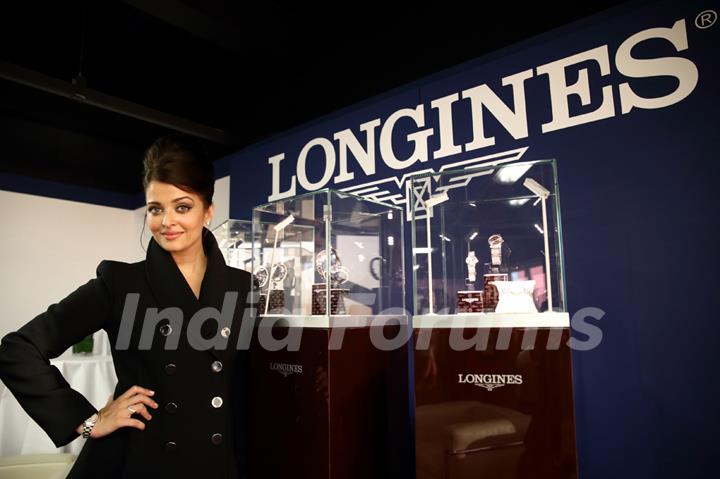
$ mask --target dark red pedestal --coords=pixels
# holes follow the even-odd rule
[[[416,479],[572,479],[577,477],[570,349],[566,345],[569,329],[490,328],[483,330],[488,339],[486,350],[452,350],[450,338],[453,328],[414,331],[416,344],[420,334],[429,334],[429,349],[415,350],[416,443]],[[460,332],[468,339],[478,333],[478,328],[461,328]],[[546,348],[549,335],[559,348],[551,351]],[[523,337],[527,334],[525,345],[534,344],[534,349],[523,349]]]
[[[412,462],[411,449],[412,439],[408,409],[409,400],[408,353],[407,344],[391,351],[378,350],[370,341],[371,326],[345,329],[342,347],[336,351],[328,348],[333,328],[315,327],[301,327],[301,345],[299,351],[268,351],[260,346],[256,333],[249,357],[248,477],[267,479],[346,479],[411,478]],[[287,327],[274,327],[272,335],[278,339],[296,332]],[[378,326],[388,338],[396,337],[401,326]]]

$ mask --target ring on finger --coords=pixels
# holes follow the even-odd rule
[[[127,408],[130,412],[134,414],[135,412],[136,414],[136,410],[129,406]]]

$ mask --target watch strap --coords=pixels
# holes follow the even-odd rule
[[[98,418],[97,414],[94,414],[94,415],[87,419],[83,422],[83,429],[82,436],[85,440],[86,439],[90,438],[91,434],[91,432],[96,423]]]

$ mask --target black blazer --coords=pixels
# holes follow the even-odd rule
[[[78,436],[74,429],[97,410],[81,394],[72,389],[49,360],[58,356],[84,337],[103,328],[108,334],[118,381],[114,398],[135,384],[154,390],[160,408],[150,411],[154,418],[146,423],[146,429],[122,428],[104,438],[87,440],[69,476],[73,478],[98,477],[193,477],[226,478],[242,477],[244,466],[243,402],[244,352],[236,347],[244,318],[243,336],[252,332],[247,298],[251,283],[251,274],[227,266],[212,233],[204,229],[203,244],[208,261],[198,301],[170,254],[151,239],[145,261],[131,264],[104,260],[97,267],[97,276],[15,332],[4,337],[0,346],[0,377],[26,411],[44,430],[58,447],[67,444]],[[136,314],[128,314],[135,303]],[[234,306],[231,293],[237,293]]]

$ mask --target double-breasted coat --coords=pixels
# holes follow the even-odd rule
[[[208,260],[199,298],[195,296],[170,254],[151,239],[145,261],[130,264],[105,260],[98,265],[97,276],[18,330],[4,337],[0,346],[0,378],[13,393],[27,413],[40,425],[59,448],[79,436],[74,430],[97,410],[81,394],[71,388],[59,372],[49,361],[83,338],[101,329],[107,331],[118,380],[114,393],[115,398],[135,384],[155,391],[153,398],[159,405],[158,409],[148,408],[153,418],[147,421],[139,415],[133,416],[146,423],[146,430],[124,427],[105,437],[87,440],[69,476],[73,478],[98,477],[140,478],[145,477],[191,477],[228,478],[243,477],[244,462],[243,405],[244,355],[240,331],[244,320],[250,319],[247,298],[251,283],[251,274],[226,265],[213,234],[205,228],[202,241]]]

